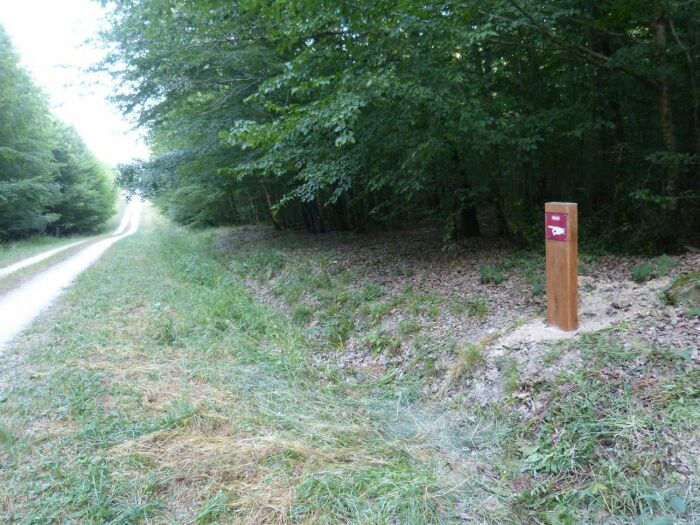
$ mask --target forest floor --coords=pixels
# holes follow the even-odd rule
[[[700,268],[698,255],[656,258],[581,257],[581,331],[562,339],[543,328],[542,255],[517,251],[497,239],[479,239],[443,252],[439,236],[429,230],[360,235],[310,236],[255,227],[195,232],[174,227],[151,211],[139,232],[115,245],[28,334],[7,350],[0,365],[0,521],[118,523],[472,523],[476,524],[693,523],[700,521],[699,354],[700,324],[694,310],[664,303],[660,291],[674,278]],[[630,275],[641,264],[649,264],[649,279],[637,284]]]
[[[293,231],[278,232],[271,229],[248,227],[222,233],[216,238],[219,249],[237,259],[233,269],[248,282],[250,290],[261,301],[282,310],[318,342],[316,357],[342,367],[384,373],[387,368],[412,363],[416,366],[434,366],[438,371],[453,368],[461,348],[481,344],[501,351],[489,353],[501,357],[505,348],[520,349],[522,363],[528,368],[542,369],[537,359],[550,342],[572,335],[545,328],[544,254],[515,250],[501,239],[472,239],[445,251],[438,231],[428,229],[358,235],[346,234],[311,235]],[[654,258],[582,255],[579,267],[580,333],[634,323],[634,329],[624,331],[628,336],[650,344],[660,341],[678,348],[693,348],[693,359],[699,360],[697,342],[700,337],[700,323],[682,304],[674,307],[666,304],[660,294],[676,276],[700,270],[700,254]],[[651,268],[648,278],[636,283],[631,272],[642,264]],[[425,384],[432,394],[439,390],[434,382]],[[329,355],[329,342],[337,351]]]

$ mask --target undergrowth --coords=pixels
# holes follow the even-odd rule
[[[466,316],[486,316],[489,302],[483,297],[454,298],[407,289],[394,294],[354,269],[335,267],[331,259],[297,260],[278,250],[222,254],[215,250],[211,232],[194,233],[172,227],[151,213],[141,233],[120,242],[68,292],[59,306],[7,354],[0,367],[0,521],[30,523],[324,523],[387,524],[476,523],[480,524],[693,523],[700,519],[700,504],[685,447],[699,424],[698,376],[689,352],[657,345],[627,344],[615,332],[590,334],[552,351],[546,359],[553,364],[567,352],[580,352],[585,366],[564,368],[555,378],[534,385],[524,384],[516,361],[505,357],[499,369],[508,393],[530,389],[539,409],[526,411],[518,399],[506,397],[498,404],[477,406],[458,393],[444,400],[425,396],[423,376],[398,367],[369,378],[311,359],[311,354],[358,334],[372,351],[390,353],[406,338],[414,338],[418,350],[449,344],[423,338],[420,324],[448,307]],[[480,376],[486,366],[488,341],[453,348],[460,360],[451,382]],[[276,299],[296,306],[286,311],[258,301],[250,291],[251,282],[267,282]],[[398,311],[405,315],[392,331],[385,322]]]

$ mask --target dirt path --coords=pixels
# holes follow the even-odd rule
[[[0,268],[0,278],[10,275],[23,269],[34,265],[69,249],[80,245],[88,241],[87,239],[71,243],[45,251],[39,254],[26,258],[20,261],[2,268]]]
[[[93,243],[72,256],[43,271],[0,297],[0,350],[20,333],[73,282],[76,277],[96,261],[114,244],[123,238],[138,231],[142,202],[135,197],[131,202],[119,227],[112,236]],[[31,257],[0,270],[0,277],[37,263],[73,246],[87,241],[80,241]]]

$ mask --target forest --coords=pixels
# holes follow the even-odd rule
[[[700,0],[29,0],[0,3],[0,17],[30,69],[24,69],[6,34],[0,31],[0,524],[493,525],[699,525],[700,510]],[[46,79],[66,63],[70,74],[44,83],[58,101],[74,86],[93,84],[90,104],[77,91],[78,105],[76,131],[53,116],[49,99],[31,78]],[[99,144],[104,130],[107,155],[124,163],[105,168],[84,144]],[[151,151],[147,159],[127,160],[142,151],[142,135]],[[111,127],[114,104],[121,114]]]
[[[683,0],[447,0],[426,2],[413,0],[249,0],[231,1],[115,0],[103,38],[111,53],[103,65],[120,83],[115,100],[147,129],[154,156],[150,161],[121,166],[120,181],[125,187],[144,193],[182,224],[209,225],[266,222],[278,228],[301,227],[313,232],[431,224],[441,226],[446,243],[492,230],[525,245],[541,240],[543,202],[550,200],[579,202],[583,246],[629,253],[661,253],[694,242],[700,227],[700,76],[700,11],[696,2]]]
[[[93,156],[75,130],[52,115],[46,96],[36,85],[22,66],[5,30],[0,25],[0,241],[14,240],[37,234],[68,235],[96,231],[114,212],[116,192],[112,173]]]

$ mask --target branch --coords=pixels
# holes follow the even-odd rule
[[[570,42],[556,35],[546,28],[541,25],[533,15],[528,12],[514,0],[507,0],[507,2],[524,16],[531,22],[531,27],[558,44],[563,48],[568,49],[591,64],[599,67],[604,66],[619,70],[631,76],[647,87],[657,93],[660,88],[659,83],[634,71],[622,65],[616,64],[611,64],[611,57],[602,54],[592,50],[580,44]]]

